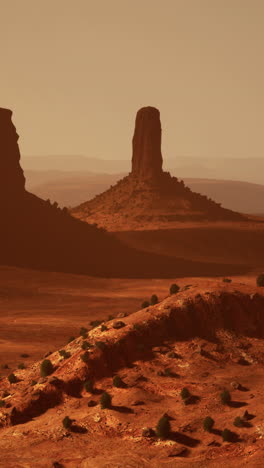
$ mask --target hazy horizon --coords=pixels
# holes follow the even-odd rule
[[[79,0],[75,2],[64,0],[37,2],[33,0],[12,0],[12,2],[1,2],[1,46],[2,57],[0,106],[10,108],[14,111],[13,119],[20,137],[19,141],[22,155],[71,154],[89,155],[103,159],[130,159],[132,137],[136,112],[142,106],[151,105],[160,109],[163,132],[162,148],[164,159],[178,156],[201,157],[262,157],[264,150],[262,131],[264,109],[262,44],[264,39],[263,21],[264,5],[260,0],[200,0],[150,0],[128,2],[123,0],[101,1]]]

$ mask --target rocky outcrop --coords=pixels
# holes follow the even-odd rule
[[[161,126],[159,110],[153,107],[145,107],[140,109],[137,113],[135,125],[135,129],[132,144],[133,148],[132,163],[132,175],[142,179],[150,179],[159,176],[162,172],[162,161],[161,146]]]
[[[20,153],[17,141],[18,141],[18,136],[11,119],[13,113],[7,109],[0,108],[0,201],[16,199],[24,193],[25,189],[25,180],[23,172],[20,165]]]

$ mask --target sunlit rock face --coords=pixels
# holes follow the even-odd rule
[[[15,200],[23,194],[25,190],[25,180],[23,172],[20,165],[20,153],[18,145],[18,136],[15,128],[12,122],[12,112],[7,109],[0,108],[0,197],[2,201],[6,200],[7,201]]]
[[[163,164],[161,149],[161,129],[160,114],[159,110],[153,107],[143,107],[137,112],[135,124],[135,129],[132,144],[133,148],[132,163],[132,175],[141,179],[149,179],[158,177],[162,172],[162,162]]]

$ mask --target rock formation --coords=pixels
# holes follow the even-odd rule
[[[142,179],[149,179],[159,177],[162,173],[162,168],[161,139],[161,129],[160,114],[157,108],[151,107],[146,107],[139,110],[136,117],[135,128],[132,144],[133,145],[132,166],[132,175]]]
[[[169,173],[162,170],[161,133],[160,113],[155,107],[144,107],[137,112],[133,140],[132,169],[129,175],[121,180],[117,184],[88,202],[83,203],[71,211],[73,215],[86,222],[94,222],[110,231],[170,228],[176,223],[184,221],[224,220],[237,221],[246,220],[243,216],[230,210],[222,208],[220,204],[198,193],[193,192],[175,177],[171,177]]]
[[[7,200],[13,198],[21,197],[25,190],[25,180],[23,172],[20,166],[20,153],[17,141],[18,141],[18,136],[11,119],[13,113],[7,109],[0,108],[0,200]]]

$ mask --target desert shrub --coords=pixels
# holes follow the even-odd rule
[[[94,328],[100,325],[102,322],[101,320],[93,320],[95,321],[91,321],[90,324],[93,328]]]
[[[227,283],[231,283],[232,281],[232,279],[228,278],[223,278],[223,282]]]
[[[142,309],[149,307],[150,303],[148,301],[144,301],[141,306]]]
[[[108,321],[110,321],[114,319],[114,316],[110,314],[108,317]]]
[[[231,399],[231,396],[229,391],[225,389],[220,395],[220,400],[221,398],[222,403],[226,405],[230,403]]]
[[[123,382],[121,378],[119,377],[121,376],[116,375],[115,377],[114,375],[113,382],[113,386],[119,388],[123,386]]]
[[[169,292],[170,292],[170,296],[171,295],[175,294],[179,292],[180,288],[177,284],[171,284]]]
[[[75,337],[71,336],[68,340],[68,344],[69,343],[75,340]]]
[[[12,384],[16,383],[17,382],[17,378],[12,372],[8,377],[9,382]]]
[[[171,429],[170,424],[170,423],[167,417],[163,416],[158,422],[156,428],[156,432],[157,436],[163,439],[164,439],[168,438]]]
[[[89,360],[89,354],[87,351],[81,355],[81,358],[83,362],[87,363]]]
[[[93,382],[90,380],[88,380],[84,382],[84,387],[87,392],[92,393],[93,393],[94,388],[93,387]]]
[[[32,380],[31,382],[31,386],[35,386],[37,383],[37,381],[36,380]]]
[[[80,347],[84,350],[86,350],[90,348],[90,346],[89,342],[85,341],[81,344],[83,345]]]
[[[208,416],[204,419],[203,423],[203,427],[205,431],[211,432],[212,429],[214,425],[215,421],[209,416]]]
[[[1,400],[0,401],[0,407],[5,407],[5,401]]]
[[[232,432],[229,430],[225,428],[222,432],[222,435],[221,433],[223,441],[230,442],[232,439]]]
[[[20,356],[20,357],[25,358],[31,357],[28,355],[30,354],[24,353],[22,353]]]
[[[101,327],[101,331],[103,332],[108,330],[107,326],[103,324]]]
[[[40,368],[40,373],[42,377],[46,377],[51,374],[52,374],[54,370],[53,365],[50,360],[46,359],[43,361],[42,362]]]
[[[81,327],[80,330],[80,334],[79,332],[80,336],[84,336],[87,337],[87,335],[88,329],[84,327]]]
[[[181,391],[181,393],[180,394],[182,399],[185,400],[189,398],[190,397],[190,393],[188,389],[185,386]]]
[[[243,427],[244,423],[242,418],[238,416],[238,417],[235,418],[233,422],[233,425],[237,427]]]
[[[9,369],[9,368],[8,364],[4,364],[0,367],[3,369]]]
[[[171,377],[172,376],[172,372],[170,368],[166,368],[164,372],[164,375],[167,377]]]
[[[18,369],[25,369],[25,367],[24,363],[20,363],[18,366]]]
[[[155,294],[153,294],[150,299],[150,304],[152,305],[156,305],[158,302],[158,296]]]
[[[104,350],[106,346],[104,342],[100,341],[97,341],[95,344],[96,347],[101,350]]]
[[[71,419],[69,416],[67,416],[63,419],[62,423],[64,428],[66,429],[70,429],[73,421]]]
[[[139,323],[134,323],[133,325],[133,329],[136,330],[141,330],[142,329],[142,325]]]
[[[256,280],[256,282],[257,286],[262,287],[264,287],[264,273],[263,273],[259,275],[258,276]]]
[[[112,399],[111,395],[107,392],[103,392],[100,399],[100,404],[102,409],[110,408],[111,406]]]

